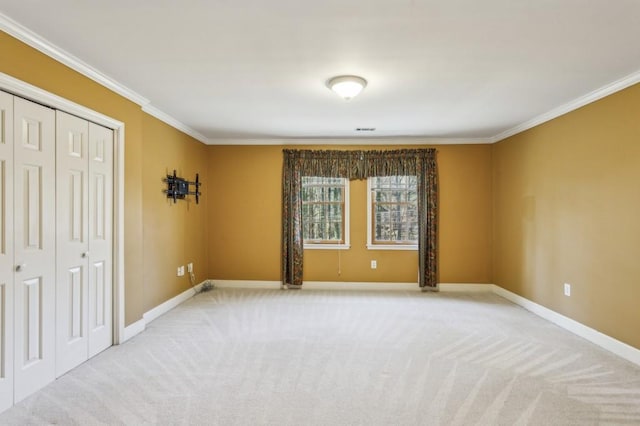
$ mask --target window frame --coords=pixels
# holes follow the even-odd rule
[[[401,242],[393,243],[389,242],[383,243],[377,243],[373,241],[373,228],[374,224],[373,211],[373,196],[372,180],[376,177],[369,177],[367,180],[367,250],[405,250],[418,251],[418,242],[414,243]],[[416,206],[417,204],[417,198],[416,200]]]
[[[303,241],[303,249],[308,250],[345,250],[350,249],[350,181],[346,178],[340,178],[344,181],[343,206],[343,242],[339,243],[331,242],[331,240],[325,241]],[[312,176],[303,176],[306,177],[314,177]],[[303,183],[301,187],[305,186]]]

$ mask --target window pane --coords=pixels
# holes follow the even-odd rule
[[[343,231],[344,225],[344,199],[346,179],[340,178],[310,177],[302,177],[302,204],[303,237],[305,241],[328,243],[340,243],[344,241]]]
[[[330,204],[329,207],[329,217],[328,219],[332,222],[342,222],[342,204]]]
[[[418,232],[417,215],[417,176],[387,176],[370,178],[373,205],[371,207],[374,242],[416,244]]]

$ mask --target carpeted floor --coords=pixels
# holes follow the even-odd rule
[[[640,368],[619,358],[490,293],[428,293],[216,289],[197,296],[150,324],[146,331],[121,346],[112,347],[1,415],[0,424],[261,425],[550,425],[640,424]]]

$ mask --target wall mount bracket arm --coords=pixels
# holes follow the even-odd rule
[[[167,197],[173,199],[174,203],[176,203],[178,199],[185,199],[187,195],[195,195],[196,204],[199,204],[199,198],[201,194],[200,187],[202,184],[199,180],[199,174],[196,173],[195,181],[189,181],[181,177],[178,177],[175,169],[172,175],[167,175],[163,181],[167,183],[167,189],[163,191]]]

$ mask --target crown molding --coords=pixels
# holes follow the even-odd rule
[[[343,138],[243,138],[209,138],[208,145],[316,145],[423,145],[454,145],[489,144],[493,142],[493,138],[440,138],[418,137],[399,137],[391,137],[377,138],[373,137]]]
[[[158,109],[150,104],[142,105],[142,111],[162,121],[180,131],[188,135],[205,144],[210,145],[212,144],[210,139],[188,126],[169,115]]]
[[[489,143],[495,143],[512,136],[525,131],[578,109],[605,97],[613,94],[640,82],[640,71],[637,71],[618,80],[601,87],[595,90],[543,114],[505,131],[493,137]]]

